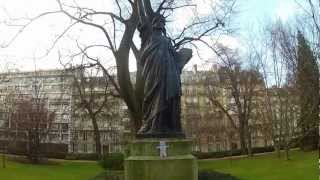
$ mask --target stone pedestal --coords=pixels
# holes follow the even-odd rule
[[[125,180],[198,180],[198,168],[196,158],[193,156],[191,154],[192,141],[184,139],[144,139],[142,140],[136,140],[130,144],[130,155],[125,161]],[[164,141],[167,147],[166,150],[166,157],[160,157],[160,151],[159,149],[160,141]]]

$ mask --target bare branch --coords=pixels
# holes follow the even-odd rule
[[[176,48],[174,49],[178,49],[183,45],[187,43],[189,43],[193,41],[200,41],[201,39],[202,38],[207,35],[207,34],[220,27],[220,25],[221,25],[225,26],[221,23],[223,22],[217,22],[214,26],[206,30],[202,33],[196,37],[185,37],[181,40],[176,43],[175,43],[174,47]],[[193,27],[191,26],[190,26],[188,27]]]
[[[116,4],[118,8],[120,17],[122,17],[122,9],[119,3],[119,0],[115,0]]]
[[[108,12],[96,11],[92,11],[94,12],[87,13],[80,18],[85,18],[89,16],[98,15],[105,15],[110,16],[110,17],[115,19],[122,23],[125,23],[126,21],[125,19],[120,16],[115,15],[114,13]]]
[[[118,94],[120,94],[120,88],[116,82],[113,76],[111,75],[110,74],[106,68],[100,63],[99,59],[90,57],[85,50],[80,47],[79,44],[78,45],[77,43],[78,47],[85,56],[87,58],[97,63],[97,64],[101,69],[102,67],[103,72],[108,78],[111,82]]]
[[[60,13],[60,11],[52,11],[48,12],[42,13],[32,18],[24,18],[24,20],[30,21],[25,24],[19,25],[9,24],[6,22],[1,22],[11,26],[19,26],[21,27],[15,35],[10,39],[8,43],[3,43],[1,46],[1,48],[5,48],[9,46],[11,44],[17,39],[19,35],[25,31],[25,29],[35,22],[37,20],[41,18],[42,17],[49,15],[56,14]]]
[[[58,2],[60,9],[60,11],[72,19],[83,24],[89,25],[90,26],[95,27],[99,29],[103,32],[106,37],[110,47],[113,54],[116,55],[116,51],[115,47],[114,47],[110,36],[106,29],[102,26],[97,24],[85,21],[82,19],[76,17],[72,15],[63,9],[62,2],[61,4],[60,0],[55,0]]]

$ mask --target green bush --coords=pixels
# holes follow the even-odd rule
[[[124,155],[121,153],[112,153],[105,155],[99,163],[101,167],[107,170],[124,170]]]
[[[241,150],[233,150],[232,152],[230,151],[226,151],[210,152],[193,152],[192,154],[199,159],[204,159],[217,158],[221,158],[231,156],[238,156],[242,154]]]
[[[99,160],[99,155],[95,153],[89,153],[85,154],[78,154],[78,155],[77,159],[80,160]]]
[[[226,174],[218,172],[212,171],[200,171],[198,175],[198,180],[239,180],[239,179],[235,177],[230,175],[231,174]]]
[[[66,155],[66,153],[57,152],[55,153],[47,153],[42,156],[44,156],[48,158],[61,159],[65,159]]]
[[[258,147],[252,148],[252,152],[254,153],[258,153],[273,152],[275,150],[273,146],[269,146],[267,147]]]
[[[65,156],[65,160],[77,160],[77,154],[71,153],[69,154],[68,154]]]
[[[94,153],[69,153],[71,154],[67,154],[65,158],[67,160],[99,160],[99,158],[98,154]]]

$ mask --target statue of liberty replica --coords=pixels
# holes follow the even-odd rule
[[[191,154],[192,141],[185,138],[181,125],[180,112],[181,88],[181,81],[180,77],[183,67],[192,58],[192,49],[186,49],[177,50],[172,43],[172,41],[167,35],[165,26],[166,22],[166,18],[158,11],[154,12],[151,6],[150,0],[138,0],[137,3],[139,15],[139,22],[138,29],[140,33],[141,43],[141,54],[140,59],[142,67],[142,75],[144,83],[144,96],[142,108],[143,112],[143,124],[137,134],[137,140],[131,141],[129,157],[125,159],[125,180],[198,180],[198,171],[196,159]]]
[[[182,131],[180,117],[180,108],[181,86],[180,74],[184,66],[190,59],[192,55],[192,49],[183,49],[179,52],[175,50],[172,44],[172,40],[167,36],[165,27],[166,21],[165,17],[158,12],[153,12],[149,1],[138,1],[139,21],[138,29],[140,33],[141,41],[141,64],[143,68],[142,75],[144,82],[144,97],[142,109],[143,109],[143,124],[136,137],[149,138],[183,138],[184,134]]]

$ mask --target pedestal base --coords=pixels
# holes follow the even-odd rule
[[[142,140],[138,140],[131,143],[130,148],[130,156],[125,161],[125,180],[198,180],[198,170],[196,158],[190,154],[191,150],[192,143],[190,140],[180,139],[146,139]],[[165,141],[167,146],[167,157],[160,157],[159,148],[159,141]]]

